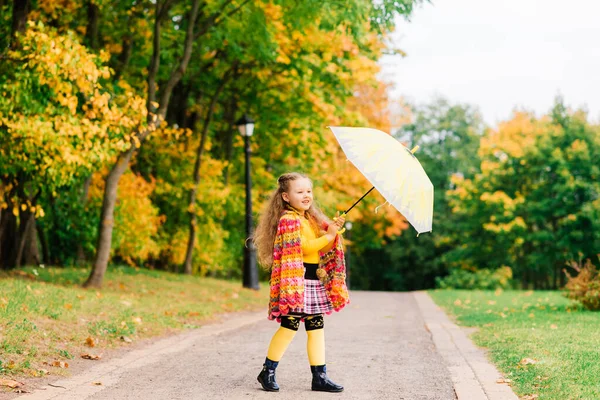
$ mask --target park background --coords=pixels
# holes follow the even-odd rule
[[[382,70],[381,59],[389,57],[399,64],[410,57],[394,37],[396,27],[406,23],[419,7],[436,7],[411,0],[352,1],[136,0],[113,2],[105,0],[0,0],[0,258],[4,288],[0,296],[0,308],[7,316],[5,329],[33,330],[23,320],[23,312],[36,312],[58,322],[72,308],[83,310],[75,293],[70,301],[32,286],[34,282],[65,285],[101,288],[105,284],[105,301],[113,290],[135,290],[140,276],[159,277],[179,288],[200,281],[221,289],[227,299],[225,311],[264,304],[264,296],[234,288],[241,285],[246,234],[244,142],[236,123],[244,113],[256,121],[250,141],[253,216],[255,221],[281,173],[301,170],[312,178],[318,203],[328,215],[347,208],[371,186],[347,161],[326,126],[366,126],[386,131],[410,147],[419,145],[418,157],[435,188],[433,233],[417,236],[403,217],[391,207],[376,208],[386,201],[378,195],[370,195],[347,217],[353,228],[345,233],[351,289],[402,291],[440,287],[460,289],[559,289],[587,263],[592,282],[600,246],[600,124],[583,108],[574,108],[557,92],[548,100],[552,105],[543,114],[521,107],[503,120],[490,125],[475,106],[439,96],[424,103],[403,99],[401,81],[395,85]],[[185,318],[205,315],[197,308],[220,291],[205,288],[184,301],[196,303],[194,310],[174,311],[159,299],[149,304],[165,306],[161,318],[184,315],[176,327],[194,326]],[[127,323],[104,329],[102,324],[94,325],[93,333],[120,338],[124,332],[135,335],[139,316],[130,309]],[[26,310],[21,307],[35,289],[48,298]],[[10,370],[30,370],[29,353],[11,364]],[[14,344],[4,339],[5,354],[24,354]],[[269,274],[260,269],[263,294]],[[139,284],[147,293],[161,291]],[[89,313],[102,313],[108,303]]]

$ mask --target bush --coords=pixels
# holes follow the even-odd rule
[[[472,271],[461,269],[453,269],[448,276],[441,278],[436,278],[436,287],[443,289],[462,289],[473,290],[477,289],[486,290],[505,289],[510,287],[512,278],[512,271],[510,267],[504,266],[494,271],[486,269]]]
[[[568,281],[565,286],[566,292],[564,293],[567,298],[581,302],[586,309],[595,311],[600,310],[600,275],[590,259],[587,259],[583,266],[580,260],[579,262],[572,261],[567,264],[578,272],[577,276],[573,277],[565,270],[564,271],[567,277]]]

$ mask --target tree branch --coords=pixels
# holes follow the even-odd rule
[[[194,0],[190,14],[189,21],[186,32],[183,55],[179,64],[175,70],[172,73],[165,87],[165,89],[162,95],[158,112],[157,111],[159,122],[165,118],[165,117],[169,102],[173,89],[183,76],[186,70],[190,60],[193,48],[194,36],[194,26],[193,21],[195,21],[199,10],[200,0]]]
[[[231,4],[233,0],[226,0],[222,6],[221,4],[220,11],[214,13],[207,18],[202,29],[196,33],[194,39],[196,39],[203,35],[207,33],[210,28],[217,25],[222,22],[224,18],[219,19],[223,14],[223,10],[230,4]],[[245,5],[251,1],[249,0],[244,0],[240,5],[230,12],[226,14],[225,18],[229,17],[236,13]]]

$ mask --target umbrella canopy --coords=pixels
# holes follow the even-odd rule
[[[432,231],[433,203],[433,185],[418,160],[410,150],[389,134],[375,129],[354,127],[330,127],[348,159],[370,182],[382,195],[385,199],[399,211],[419,233]]]

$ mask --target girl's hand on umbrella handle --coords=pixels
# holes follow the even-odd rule
[[[344,214],[339,215],[339,210],[336,214],[336,217],[333,218],[334,223],[340,228],[343,228],[345,223],[345,218],[346,214],[342,213]]]
[[[339,215],[339,210],[336,215],[337,216],[333,218],[334,222],[334,223],[338,228],[342,228],[336,233],[340,235],[344,233],[346,229],[345,228],[344,226],[345,222],[345,216],[346,214],[342,213],[344,214]]]
[[[338,224],[332,223],[327,228],[326,236],[327,235],[329,239],[329,241],[333,241],[335,238],[338,232],[338,228],[340,228],[336,225]]]

